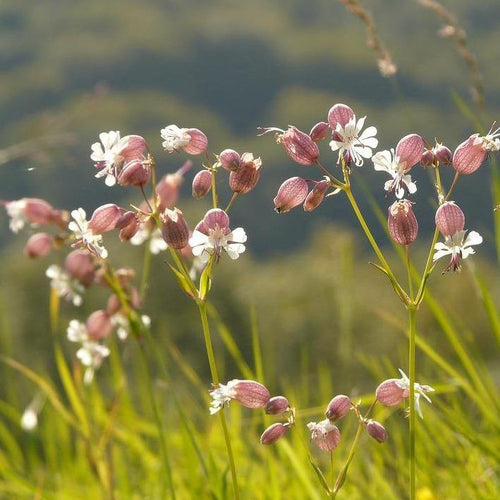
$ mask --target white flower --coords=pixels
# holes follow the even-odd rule
[[[178,151],[181,148],[188,145],[191,141],[191,137],[187,131],[188,129],[184,128],[180,128],[173,124],[168,126],[161,130],[161,138],[165,140],[162,144],[163,148],[170,153]]]
[[[420,406],[420,396],[424,397],[429,403],[432,403],[431,399],[427,395],[426,393],[435,391],[434,389],[427,385],[422,385],[415,382],[414,385],[415,408],[420,418],[423,418],[422,412]],[[399,370],[402,378],[395,381],[396,385],[402,389],[409,395],[410,385],[410,381],[407,375],[400,369]]]
[[[97,167],[102,169],[94,176],[98,178],[105,176],[105,185],[110,186],[115,185],[119,168],[123,162],[122,151],[128,146],[128,137],[120,138],[120,131],[111,131],[107,133],[104,132],[98,135],[101,143],[97,142],[91,145],[92,153],[91,158],[96,164]]]
[[[72,245],[74,246],[87,248],[91,253],[104,259],[108,256],[107,250],[101,245],[102,241],[102,235],[93,233],[91,229],[88,228],[89,223],[86,219],[86,212],[81,208],[72,211],[71,216],[75,219],[68,224],[68,229],[73,232],[76,242]]]
[[[461,267],[462,260],[475,253],[474,249],[470,248],[473,245],[477,245],[482,243],[483,239],[480,234],[472,230],[465,239],[466,230],[460,230],[451,236],[447,236],[444,243],[440,242],[436,243],[434,247],[435,251],[433,258],[433,262],[447,255],[451,255],[451,260],[446,270],[458,271]]]
[[[371,158],[373,148],[377,147],[378,141],[375,137],[377,130],[374,126],[369,126],[360,136],[360,132],[364,125],[366,117],[363,117],[357,121],[354,114],[350,120],[343,126],[339,121],[336,125],[332,135],[333,139],[329,144],[333,152],[339,150],[339,160],[343,154],[346,159],[347,163],[353,162],[357,166],[362,166],[364,161],[363,158]]]
[[[209,392],[212,399],[209,410],[211,415],[216,413],[227,404],[230,400],[235,398],[238,395],[234,387],[235,387],[239,381],[238,379],[229,381],[226,385],[221,384],[215,389]]]
[[[313,422],[308,423],[307,426],[311,433],[311,439],[325,438],[329,432],[333,431],[337,427],[327,419],[324,420],[317,423]]]
[[[194,256],[199,258],[204,263],[208,262],[210,255],[214,254],[220,255],[221,250],[225,250],[229,257],[234,260],[238,258],[240,254],[246,250],[243,244],[247,239],[244,229],[240,227],[226,235],[221,228],[216,227],[210,230],[208,235],[204,234],[199,231],[195,230],[189,241]]]
[[[10,218],[9,227],[14,233],[18,233],[28,222],[26,215],[26,201],[23,199],[19,199],[21,200],[6,202],[5,207],[8,215]]]
[[[130,243],[137,246],[142,245],[145,241],[149,240],[149,249],[152,254],[156,255],[168,248],[167,244],[163,238],[160,230],[156,226],[152,231],[147,223],[142,223],[139,228],[135,235],[130,239]]]
[[[110,354],[110,350],[105,346],[96,341],[90,339],[85,325],[77,320],[71,320],[67,329],[67,338],[72,342],[76,342],[81,343],[81,347],[77,351],[76,355],[82,364],[86,369],[84,376],[84,382],[86,385],[90,384],[93,379],[95,371],[100,368],[103,360],[106,357]]]
[[[404,162],[400,162],[400,158],[396,156],[392,147],[390,151],[384,150],[375,154],[372,158],[375,170],[380,171],[386,171],[392,176],[392,180],[387,181],[384,186],[384,189],[389,192],[394,191],[397,198],[402,199],[406,193],[412,194],[416,192],[417,190],[416,184],[411,180],[411,176],[405,173],[409,171]]]
[[[38,414],[42,408],[45,401],[45,397],[44,393],[38,392],[23,413],[20,424],[22,429],[29,432],[35,429],[38,425]]]
[[[485,136],[476,138],[475,141],[476,144],[481,144],[483,149],[486,151],[500,151],[500,127],[494,130],[493,129],[494,124],[489,131]]]
[[[85,289],[78,281],[71,279],[70,275],[58,266],[56,265],[51,265],[46,271],[46,276],[51,279],[50,287],[57,291],[58,296],[72,302],[76,306],[80,306],[82,303],[82,295]]]

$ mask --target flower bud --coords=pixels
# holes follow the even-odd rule
[[[105,311],[101,310],[97,310],[91,314],[88,318],[86,322],[86,327],[89,338],[94,341],[98,341],[107,337],[108,337],[111,332],[113,327],[109,317]]]
[[[274,423],[265,430],[261,436],[260,439],[261,444],[265,445],[269,445],[274,443],[282,437],[286,432],[289,426],[282,423]]]
[[[434,153],[436,158],[439,162],[439,164],[444,166],[451,165],[452,163],[452,157],[453,157],[452,153],[449,148],[441,144],[438,144],[434,149]]]
[[[327,191],[330,185],[329,181],[323,180],[324,181],[317,182],[309,193],[306,198],[303,206],[304,210],[309,212],[315,209],[321,204],[325,197]]]
[[[192,162],[188,159],[177,172],[165,175],[156,186],[156,192],[159,199],[159,209],[163,210],[174,206],[178,197],[179,189],[183,182],[183,176],[192,166]]]
[[[479,134],[474,134],[458,146],[454,152],[452,162],[453,167],[458,173],[466,175],[472,174],[474,172],[480,167],[485,157],[486,153],[479,138]]]
[[[254,159],[252,153],[244,153],[241,160],[241,164],[239,170],[230,172],[229,181],[229,185],[233,192],[241,194],[245,194],[252,190],[258,182],[260,175],[260,171],[262,164],[260,158]]]
[[[208,141],[207,137],[203,132],[198,129],[194,128],[190,128],[185,131],[190,135],[190,140],[188,144],[182,147],[182,148],[186,153],[194,155],[198,155],[204,153],[207,149]]]
[[[283,182],[278,191],[276,196],[273,201],[274,201],[275,211],[278,213],[285,213],[302,203],[303,203],[307,196],[308,190],[307,182],[303,178],[297,177],[292,177]]]
[[[28,221],[34,224],[45,225],[51,224],[54,219],[54,213],[57,212],[49,203],[41,199],[33,198],[25,198],[25,215]]]
[[[313,141],[309,135],[295,127],[289,127],[287,131],[280,137],[279,141],[285,146],[285,150],[289,157],[300,165],[310,165],[316,161],[319,157],[319,149],[317,144]]]
[[[334,105],[329,111],[328,116],[328,122],[331,129],[335,130],[338,123],[343,129],[345,126],[355,115],[353,110],[348,106],[344,104],[339,104]]]
[[[226,149],[222,151],[218,157],[219,161],[224,169],[231,171],[235,171],[239,169],[241,161],[240,155],[235,151],[231,149]]]
[[[461,209],[452,201],[443,203],[437,210],[435,216],[435,220],[436,226],[440,232],[445,237],[452,236],[458,232],[463,230],[465,226],[465,216]]]
[[[422,154],[422,156],[420,160],[420,163],[422,167],[428,167],[434,164],[436,160],[434,152],[431,150],[426,149]]]
[[[211,189],[212,185],[212,172],[206,170],[202,170],[195,175],[192,184],[192,193],[193,197],[198,199],[202,198],[208,194]]]
[[[119,237],[121,241],[127,241],[131,239],[137,232],[139,230],[140,224],[135,212],[127,211],[117,220],[115,227],[120,230]]]
[[[122,186],[135,186],[140,187],[146,185],[149,181],[151,173],[150,165],[144,160],[138,159],[130,162],[125,165],[119,174],[117,181]]]
[[[352,403],[349,397],[345,395],[337,395],[332,399],[328,405],[325,415],[330,421],[335,421],[340,419],[347,415],[352,407]]]
[[[418,223],[412,208],[412,203],[408,200],[403,199],[395,202],[389,207],[388,214],[388,227],[391,238],[397,243],[403,245],[409,245],[416,239],[418,232]]]
[[[287,398],[283,396],[275,396],[270,399],[267,403],[265,410],[266,414],[275,415],[279,415],[287,411],[290,407],[289,402]]]
[[[409,390],[402,388],[399,379],[388,379],[381,383],[377,388],[375,394],[378,401],[382,404],[386,406],[393,406],[397,405],[403,401],[408,396]]]
[[[106,312],[108,316],[112,316],[120,311],[122,307],[122,305],[117,295],[115,294],[111,294],[108,299],[106,308]]]
[[[122,217],[122,210],[115,204],[106,204],[97,208],[93,213],[89,222],[88,226],[94,234],[101,234],[116,228],[117,221]]]
[[[331,134],[331,130],[328,123],[324,122],[320,122],[315,125],[314,125],[309,134],[311,138],[314,142],[318,142],[326,138]]]
[[[370,419],[366,425],[366,429],[369,435],[380,443],[386,442],[388,436],[387,432],[383,425],[376,421]]]
[[[188,244],[189,236],[189,229],[187,223],[184,218],[182,213],[179,209],[175,208],[173,210],[167,209],[165,211],[160,217],[162,224],[162,235],[167,244],[171,247],[176,249],[180,249],[184,247]]]
[[[53,246],[54,240],[52,236],[47,233],[35,233],[29,238],[25,246],[24,251],[25,255],[31,258],[37,258],[46,256],[49,253]]]
[[[75,279],[80,282],[83,286],[88,287],[93,283],[95,275],[94,263],[91,255],[85,251],[77,249],[69,253],[66,258],[64,266],[66,271]]]
[[[265,407],[270,398],[270,394],[267,388],[263,385],[255,381],[249,380],[239,380],[233,385],[234,393],[233,399],[239,401],[244,406],[252,409]]]

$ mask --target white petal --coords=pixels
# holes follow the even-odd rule
[[[448,247],[446,247],[435,251],[433,257],[433,261],[435,261],[447,255],[449,255],[453,253]]]
[[[482,243],[483,239],[481,235],[475,231],[471,231],[468,235],[464,242],[461,248],[465,248],[472,245],[477,245]]]
[[[386,171],[392,173],[394,169],[391,168],[392,164],[391,154],[389,150],[385,150],[376,153],[372,158],[372,161],[374,165],[374,169],[378,171]]]
[[[206,244],[208,240],[208,236],[201,232],[197,230],[194,230],[189,240],[189,244],[192,248],[193,247]]]
[[[238,243],[243,243],[247,241],[247,236],[243,228],[239,227],[235,229],[234,229],[230,235],[228,235],[228,239],[233,242]]]
[[[372,126],[371,126],[366,129],[363,132],[359,137],[359,140],[365,143],[366,140],[371,140],[376,142],[375,146],[373,146],[374,148],[378,144],[378,140],[374,137],[377,133],[377,131],[376,127]]]

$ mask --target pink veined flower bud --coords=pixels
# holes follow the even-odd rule
[[[126,211],[117,221],[115,227],[120,230],[119,237],[121,241],[128,241],[136,234],[140,227],[140,223],[136,214],[131,211]]]
[[[347,415],[352,407],[352,403],[349,397],[345,395],[337,395],[332,399],[328,405],[325,415],[330,421],[335,421],[340,419]]]
[[[331,132],[331,130],[328,123],[324,122],[320,122],[315,125],[314,125],[309,134],[311,138],[314,142],[318,142],[330,136]]]
[[[285,424],[281,423],[274,423],[265,430],[261,436],[260,439],[261,444],[265,445],[269,445],[274,443],[280,439],[286,432],[289,426]]]
[[[189,236],[189,228],[182,213],[179,209],[175,208],[173,210],[167,209],[165,211],[160,217],[162,224],[162,235],[167,244],[171,247],[176,249],[180,249],[184,247],[188,244]]]
[[[436,158],[439,162],[440,165],[447,166],[452,164],[452,161],[453,155],[450,149],[445,146],[441,144],[438,144],[434,149],[434,153]]]
[[[193,163],[188,159],[176,173],[165,175],[156,186],[156,192],[159,199],[159,206],[160,212],[166,208],[170,208],[174,206],[178,198],[179,189],[183,182],[183,175],[192,167]]]
[[[408,397],[409,391],[401,386],[399,379],[388,379],[381,383],[377,388],[375,394],[378,401],[382,404],[386,406],[395,406],[399,404],[407,397]]]
[[[195,199],[200,199],[207,195],[210,191],[212,187],[212,172],[206,170],[202,170],[195,175],[192,184],[192,194]]]
[[[70,274],[70,276],[80,282],[83,286],[88,287],[93,283],[95,275],[95,269],[93,260],[91,254],[85,251],[77,249],[69,253],[66,258],[64,266],[66,271]]]
[[[146,185],[149,181],[151,174],[151,169],[147,160],[139,159],[131,161],[124,165],[123,169],[119,173],[117,181],[122,186],[133,186],[140,187]]]
[[[266,405],[266,409],[265,410],[266,414],[275,415],[279,415],[287,411],[290,407],[289,401],[286,397],[282,396],[277,396],[270,398]]]
[[[309,135],[299,130],[295,126],[290,126],[286,132],[282,134],[279,140],[284,146],[289,157],[300,165],[310,165],[317,161],[320,155],[318,146]]]
[[[55,218],[57,218],[58,211],[53,208],[49,203],[41,199],[33,198],[25,198],[25,215],[28,221],[34,224],[44,225],[48,225],[54,222]]]
[[[88,318],[86,322],[86,326],[87,332],[91,340],[98,341],[105,338],[109,336],[113,328],[111,321],[107,313],[103,310],[97,310],[91,314]]]
[[[480,167],[484,160],[486,155],[486,152],[483,147],[478,134],[474,134],[458,146],[454,152],[452,161],[452,165],[456,172],[464,175],[468,175],[473,173]]]
[[[263,385],[255,381],[249,380],[239,380],[233,387],[235,392],[234,399],[244,406],[253,409],[265,407],[270,398],[270,394],[267,388]]]
[[[122,217],[122,210],[115,204],[106,204],[97,208],[93,213],[89,222],[88,226],[94,234],[102,234],[108,231],[115,229],[117,221]]]
[[[408,200],[402,199],[404,200],[398,200],[389,207],[388,214],[388,227],[391,238],[397,243],[403,245],[409,245],[415,240],[418,234],[418,223],[412,208],[412,203]]]
[[[273,201],[274,201],[275,211],[278,213],[285,213],[304,202],[308,193],[308,186],[306,181],[300,177],[292,177],[283,182],[278,191],[276,196]]]
[[[324,181],[317,182],[307,196],[304,203],[303,207],[305,211],[309,212],[315,209],[321,204],[324,199],[328,189],[330,185],[329,181],[323,180]]]
[[[435,220],[436,226],[440,232],[445,237],[452,236],[458,232],[463,230],[465,226],[465,216],[461,209],[452,201],[442,204],[437,210],[435,216]]]
[[[218,157],[218,159],[224,169],[231,171],[235,171],[239,169],[241,162],[241,158],[239,154],[235,151],[231,149],[226,149],[222,151]]]
[[[422,137],[417,134],[409,134],[401,139],[396,146],[395,156],[399,159],[400,166],[407,172],[417,163],[420,161],[423,153],[424,143]]]
[[[328,420],[324,420],[318,423],[312,422],[306,425],[311,432],[311,438],[322,451],[331,452],[340,444],[340,430]]]
[[[122,307],[122,305],[117,295],[115,294],[111,294],[108,299],[106,308],[106,312],[108,316],[112,316],[120,311]]]
[[[126,163],[132,160],[142,158],[144,157],[144,153],[148,150],[148,146],[146,140],[142,136],[134,135],[128,135],[123,137],[123,141],[126,142],[126,146],[121,150],[120,154],[123,158]]]
[[[434,164],[435,164],[436,158],[434,152],[431,150],[426,149],[422,154],[422,156],[420,160],[420,163],[422,167],[428,167]]]
[[[348,106],[344,104],[336,104],[329,110],[328,117],[328,122],[330,127],[334,132],[338,123],[343,129],[345,126],[355,115],[353,110]]]
[[[366,429],[369,435],[373,438],[380,443],[386,442],[388,436],[387,432],[383,425],[376,421],[370,419],[366,425]]]
[[[185,131],[190,135],[190,140],[188,144],[182,147],[182,148],[186,153],[194,155],[198,155],[203,153],[207,150],[208,142],[207,136],[203,132],[196,128],[189,128]]]
[[[36,258],[45,257],[49,253],[53,246],[54,242],[54,238],[50,234],[42,232],[34,234],[29,238],[25,246],[24,251],[25,255],[31,258]]]
[[[242,156],[240,168],[236,171],[231,171],[229,178],[229,185],[232,191],[239,194],[245,194],[251,191],[255,186],[259,180],[262,163],[260,158],[254,159],[252,153],[244,153]]]

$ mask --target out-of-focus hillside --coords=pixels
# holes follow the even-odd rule
[[[185,159],[162,152],[159,130],[170,123],[201,128],[208,134],[213,154],[227,147],[262,155],[265,165],[260,186],[235,207],[234,217],[249,230],[251,248],[258,253],[272,253],[302,244],[315,224],[336,218],[353,225],[344,203],[333,199],[314,214],[297,214],[280,217],[272,213],[272,197],[282,180],[293,175],[313,175],[292,163],[270,137],[255,138],[255,128],[260,125],[287,126],[290,122],[308,131],[315,122],[324,120],[331,104],[345,102],[379,128],[380,149],[391,148],[405,133],[419,132],[432,142],[436,136],[453,148],[474,130],[474,125],[456,108],[451,95],[454,90],[469,104],[471,78],[452,41],[436,36],[442,22],[415,1],[381,1],[364,2],[373,14],[379,33],[400,69],[396,77],[387,80],[379,75],[374,53],[366,47],[364,25],[333,0],[273,2],[262,0],[243,2],[224,0],[117,1],[7,0],[0,7],[0,63],[3,73],[0,83],[0,148],[45,137],[28,155],[0,166],[0,199],[11,199],[26,195],[44,197],[64,208],[83,206],[90,210],[102,202],[131,200],[131,189],[109,189],[94,177],[88,149],[100,131],[114,130],[146,136],[162,173],[176,169]],[[478,117],[486,126],[500,112],[500,76],[497,67],[500,30],[494,21],[498,6],[496,0],[466,1],[444,1],[468,33],[470,49],[478,55],[486,92],[486,110]],[[464,206],[473,225],[487,236],[491,222],[490,210],[488,169],[484,169],[458,187],[457,198],[474,200]],[[432,207],[423,193],[418,203],[422,227],[430,227]],[[383,203],[382,179],[367,162],[363,173],[365,181],[379,186],[379,198]],[[425,172],[415,174],[421,187],[427,183]],[[1,238],[4,242],[6,223],[2,223]],[[333,161],[324,149],[324,162]]]

